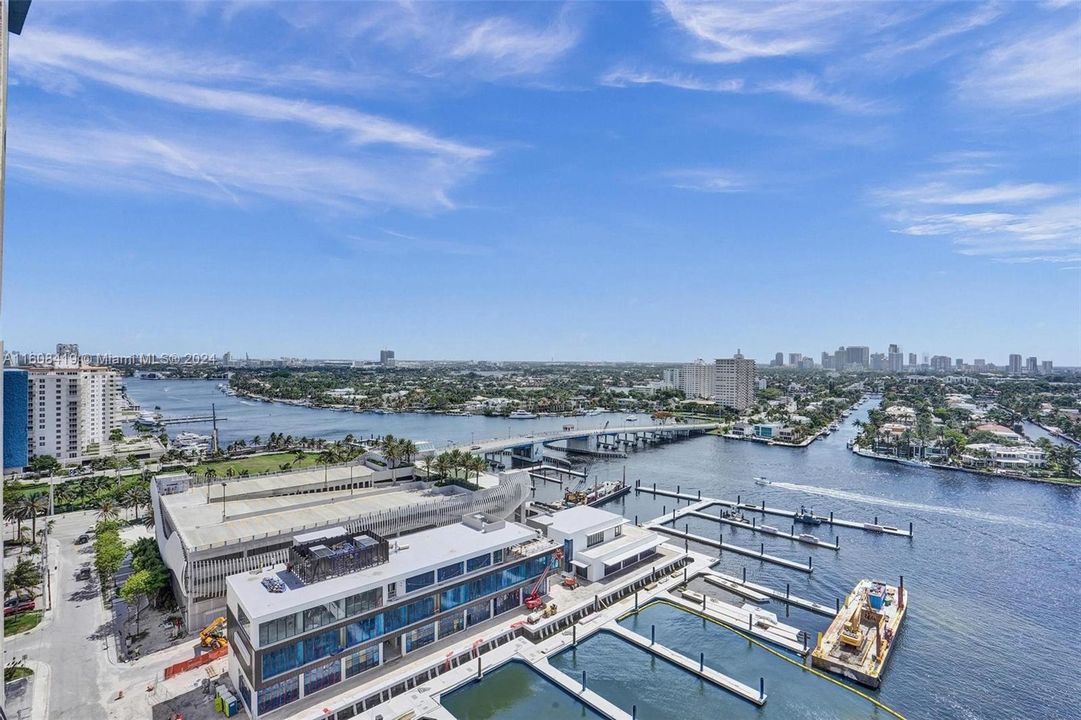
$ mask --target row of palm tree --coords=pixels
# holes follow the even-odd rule
[[[480,457],[456,448],[452,450],[426,456],[423,462],[429,478],[435,477],[442,478],[453,477],[457,478],[460,473],[467,482],[471,473],[475,473],[477,479],[479,482],[479,475],[488,469],[488,464]]]
[[[391,471],[392,484],[397,483],[396,471],[401,463],[407,464],[412,463],[418,451],[416,444],[408,439],[399,439],[388,433],[377,442],[376,446],[386,461]]]

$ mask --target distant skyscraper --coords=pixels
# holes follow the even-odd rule
[[[692,363],[684,364],[680,369],[679,383],[678,388],[684,392],[685,397],[689,399],[702,398],[712,398],[714,393],[715,367],[699,359]]]
[[[802,353],[789,353],[789,360],[788,365],[795,367],[799,367],[802,359],[803,358]]]
[[[809,357],[802,357],[799,365],[801,369],[810,370],[814,369],[815,365],[813,358]]]
[[[904,359],[899,347],[897,344],[890,344],[887,355],[887,367],[890,372],[901,372],[903,368],[903,361]]]
[[[874,353],[870,355],[870,369],[877,371],[884,371],[888,369],[886,353]]]
[[[78,344],[72,343],[58,343],[56,346],[56,355],[61,358],[78,358],[80,354]]]
[[[754,359],[745,359],[739,351],[733,358],[717,359],[714,364],[715,373],[714,382],[714,399],[722,405],[739,410],[747,409],[754,402],[755,364]]]
[[[226,365],[230,364],[232,361],[232,356],[231,352],[227,351],[222,355],[222,363]]]
[[[1049,360],[1043,360],[1041,366],[1042,374],[1047,375],[1053,374],[1053,362]]]
[[[955,363],[955,369],[961,369],[964,367],[964,363],[962,358],[955,358],[954,365]]]
[[[973,365],[976,370],[981,371],[986,368],[986,360],[982,358],[978,358],[974,360]]]
[[[837,370],[842,370],[846,368],[846,348],[843,346],[839,346],[837,350],[834,352],[833,367]]]
[[[917,355],[913,352],[908,352],[908,363],[909,367],[916,367],[918,363],[917,362]]]
[[[846,346],[846,365],[855,366],[866,368],[870,367],[870,349],[866,346]]]
[[[1010,354],[1009,359],[1008,371],[1012,374],[1020,374],[1022,367],[1022,356],[1019,354]]]
[[[394,367],[396,362],[395,359],[395,352],[392,350],[384,350],[386,349],[380,351],[380,364],[385,367]]]
[[[1029,374],[1034,375],[1038,373],[1039,366],[1038,365],[1038,360],[1036,356],[1031,356],[1026,359],[1026,372]]]
[[[780,367],[784,365],[784,356],[782,352],[777,352],[772,363],[775,367]]]
[[[823,369],[833,369],[833,356],[830,352],[823,351],[821,354],[821,359],[820,363]]]
[[[949,356],[935,355],[930,360],[930,365],[931,369],[937,372],[949,372],[951,365],[951,359]]]

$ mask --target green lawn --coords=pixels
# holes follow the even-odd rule
[[[298,469],[317,466],[318,452],[306,452],[303,460],[297,461],[294,453],[284,452],[231,460],[225,460],[203,463],[196,467],[197,474],[201,477],[207,469],[213,468],[219,477],[225,477],[230,466],[238,474],[246,468],[251,476],[269,472],[279,472],[281,464],[290,463],[292,469]]]
[[[43,615],[43,611],[30,611],[7,617],[4,620],[4,636],[6,637],[27,631],[37,626],[40,622]]]
[[[41,482],[29,483],[16,482],[10,488],[11,497],[15,498],[25,495],[30,495],[38,493],[48,493],[48,483]]]

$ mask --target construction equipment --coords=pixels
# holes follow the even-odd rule
[[[578,582],[577,578],[573,575],[568,574],[563,577],[562,584],[565,588],[574,589],[578,587]]]
[[[547,564],[545,568],[544,572],[532,588],[530,593],[526,598],[524,602],[525,607],[531,611],[540,609],[544,604],[539,593],[552,568],[552,564]]]
[[[229,646],[226,637],[226,617],[218,617],[206,626],[200,633],[200,639],[203,647],[216,649]]]

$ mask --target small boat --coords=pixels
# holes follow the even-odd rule
[[[602,414],[604,410],[597,408],[593,408],[584,413],[588,416],[596,416]]]
[[[822,519],[815,516],[812,511],[807,509],[802,504],[799,510],[793,517],[794,521],[805,524],[818,525],[822,524]]]
[[[536,414],[523,410],[515,410],[508,415],[508,419],[534,419],[538,417]]]
[[[631,415],[625,418],[626,423],[627,422],[637,422],[638,418],[639,417]]]
[[[765,486],[770,485],[772,482],[762,477],[756,477],[754,481],[756,485]]]

